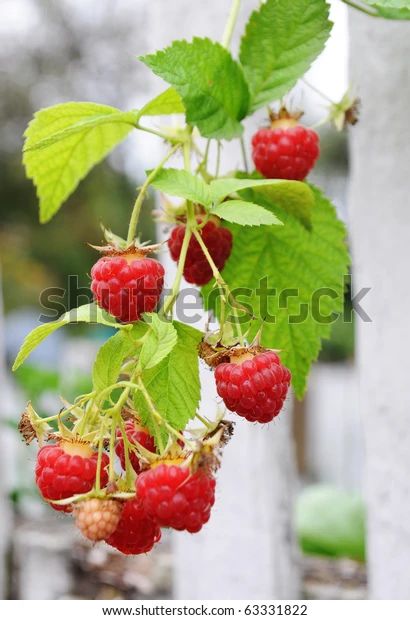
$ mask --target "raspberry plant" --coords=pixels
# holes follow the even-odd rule
[[[321,313],[329,317],[343,308],[343,279],[349,263],[345,230],[327,196],[304,179],[319,154],[316,133],[301,126],[283,110],[282,101],[326,45],[331,29],[326,0],[268,0],[251,14],[241,41],[238,59],[228,51],[241,0],[234,0],[221,44],[206,38],[175,41],[167,48],[139,59],[169,86],[139,110],[126,111],[94,103],[65,103],[38,111],[25,132],[24,164],[37,189],[42,224],[50,220],[88,172],[133,130],[153,133],[166,144],[163,159],[147,175],[133,206],[126,238],[105,229],[105,244],[91,272],[95,302],[67,312],[56,321],[41,325],[27,336],[13,366],[16,370],[43,339],[64,325],[80,321],[113,327],[118,331],[99,350],[92,371],[93,389],[48,418],[40,418],[29,403],[19,426],[27,442],[36,437],[40,444],[35,477],[41,495],[54,509],[74,513],[79,529],[93,541],[104,539],[125,554],[148,552],[161,536],[160,526],[197,532],[209,518],[214,499],[215,473],[220,463],[221,449],[232,433],[232,424],[219,413],[215,421],[198,413],[200,399],[199,356],[214,370],[219,394],[227,407],[249,421],[270,422],[281,410],[291,380],[297,398],[303,395],[309,368],[318,355],[322,339],[329,336],[330,324],[314,318],[315,292],[322,289],[333,293],[321,298]],[[172,225],[167,244],[178,269],[170,291],[160,302],[165,273],[154,255],[162,246],[150,246],[138,237],[138,220],[149,187],[184,201],[177,208],[168,204],[162,218]],[[280,110],[271,128],[262,129],[252,138],[257,171],[236,170],[227,175],[220,174],[219,160],[222,141],[235,139],[244,152],[243,121],[259,109],[278,102]],[[205,309],[218,315],[219,328],[207,334],[172,317],[183,279],[201,286]],[[398,0],[371,0],[358,8],[376,16],[409,17]],[[355,103],[349,95],[332,105],[329,116],[339,128],[355,118]],[[179,128],[158,130],[144,125],[144,118],[178,113],[185,121]],[[250,290],[247,304],[239,298],[238,291]],[[262,295],[271,287],[289,294]],[[210,166],[211,152],[217,153],[217,170]],[[194,418],[201,426],[193,430],[189,425]],[[292,320],[303,311],[302,320]]]

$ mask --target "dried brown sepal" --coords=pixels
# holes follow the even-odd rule
[[[137,259],[146,257],[148,255],[158,251],[162,247],[163,243],[148,245],[145,246],[132,244],[125,248],[119,248],[113,245],[98,246],[92,244],[88,244],[89,246],[98,251],[105,256],[123,256],[129,258],[135,258]]]
[[[40,444],[49,438],[52,428],[45,422],[42,419],[35,411],[30,402],[29,401],[20,419],[18,428],[27,446],[36,438]]]
[[[298,121],[302,117],[304,113],[303,111],[297,111],[291,112],[286,108],[283,104],[277,112],[269,108],[269,116],[271,123],[276,123],[277,121],[288,120]]]
[[[247,354],[255,355],[266,351],[266,349],[259,345],[255,345],[247,347],[242,347],[240,345],[228,348],[221,345],[211,345],[205,341],[202,341],[199,346],[199,355],[212,369],[222,363],[229,362],[236,357],[241,357]]]

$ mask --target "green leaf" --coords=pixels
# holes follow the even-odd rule
[[[150,323],[148,332],[144,340],[139,359],[142,368],[146,370],[152,368],[158,364],[172,351],[178,340],[178,336],[173,324],[163,319],[159,318],[157,314],[152,313],[144,316],[148,321],[148,316]]]
[[[140,58],[153,72],[172,85],[180,95],[186,109],[186,119],[189,124],[196,125],[204,137],[222,139],[230,139],[243,133],[240,121],[247,115],[249,104],[249,94],[247,85],[241,68],[224,47],[206,38],[194,38],[192,42],[183,41],[174,41],[171,46],[154,54]]]
[[[44,223],[50,220],[76,188],[79,183],[95,165],[108,155],[110,151],[126,137],[131,130],[137,113],[123,112],[113,107],[92,103],[75,103],[71,102],[46,108],[36,113],[25,133],[25,143],[23,159],[27,175],[35,184],[40,202],[40,221]]]
[[[129,330],[121,330],[110,338],[102,345],[97,354],[93,369],[93,383],[94,389],[100,391],[109,386],[117,382],[123,362],[129,356],[136,351],[137,347],[136,343],[133,339]]]
[[[111,320],[106,313],[93,303],[90,303],[71,310],[62,315],[58,320],[40,325],[28,334],[24,340],[12,368],[13,371],[17,370],[34,349],[47,337],[61,327],[70,323],[84,322],[87,323],[96,323],[117,328],[128,329],[129,326],[118,324]]]
[[[160,115],[181,114],[186,112],[181,98],[177,91],[172,86],[149,102],[138,111],[138,118],[145,116],[154,116]]]
[[[328,20],[329,6],[325,0],[268,0],[252,13],[241,42],[240,58],[251,93],[251,109],[255,110],[283,97],[306,72],[315,58],[321,53],[329,36],[332,23]]]
[[[321,555],[332,557],[349,557],[356,560],[365,561],[365,540],[366,536],[364,503],[361,498],[355,494],[349,493],[327,485],[315,485],[304,490],[297,503],[296,516],[296,528],[300,546],[305,553]]]
[[[240,200],[228,200],[211,209],[211,213],[216,215],[225,220],[230,222],[248,226],[273,225],[281,225],[282,223],[274,214],[257,204]]]
[[[267,186],[258,186],[241,193],[248,200],[257,202],[266,208],[270,208],[272,204],[297,218],[307,230],[311,230],[311,224],[312,214],[315,203],[315,198],[308,184],[302,182],[288,181],[284,181],[278,184]]]
[[[211,198],[208,185],[200,177],[183,170],[171,168],[165,168],[158,172],[151,184],[154,188],[171,195],[181,197],[191,201],[206,205],[210,204]]]
[[[241,301],[250,305],[255,316],[260,319],[250,333],[251,339],[263,318],[262,342],[264,346],[282,350],[281,355],[282,362],[291,369],[293,386],[298,397],[303,395],[310,366],[317,358],[321,345],[321,339],[329,336],[331,325],[318,316],[315,292],[321,289],[334,291],[335,298],[323,296],[320,305],[321,315],[327,317],[342,310],[344,298],[344,277],[347,273],[349,259],[345,241],[346,233],[345,227],[337,218],[334,208],[326,197],[317,188],[313,188],[315,200],[312,216],[312,231],[307,231],[295,217],[271,204],[269,209],[283,220],[284,226],[245,228],[229,225],[234,237],[232,254],[223,271],[223,277],[232,291],[241,288],[249,289],[249,295],[245,297],[241,290]],[[206,306],[211,303],[209,296],[212,286],[212,282],[202,290]],[[276,289],[276,294],[255,293],[257,288],[262,289],[264,282],[267,289]],[[307,315],[297,319],[301,312]]]
[[[200,392],[198,356],[197,348],[203,334],[192,327],[173,320],[173,325],[177,333],[178,341],[166,358],[154,367],[143,371],[142,380],[157,410],[165,420],[177,430],[182,430],[190,419],[194,417],[199,403]],[[151,414],[144,397],[138,390],[135,394],[135,405],[144,423],[154,435],[156,427],[152,422]],[[166,431],[162,434],[166,436]]]
[[[406,20],[410,20],[410,4],[409,0],[367,0],[367,4],[376,10],[379,15],[388,19]]]

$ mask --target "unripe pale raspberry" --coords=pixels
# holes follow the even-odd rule
[[[150,517],[144,509],[140,500],[138,498],[127,500],[124,504],[120,519],[116,530],[106,539],[106,543],[127,555],[135,555],[149,552],[152,548],[161,538],[161,531],[155,520]]]
[[[231,253],[232,247],[232,234],[228,229],[220,226],[214,221],[210,219],[199,232],[210,254],[218,269],[222,270]],[[187,282],[195,285],[202,286],[208,283],[213,277],[212,270],[197,240],[192,236],[189,243],[183,273],[184,277]],[[185,224],[180,224],[172,229],[168,244],[171,256],[174,261],[178,262],[180,255],[185,232]],[[199,223],[202,218],[197,218]]]
[[[291,376],[290,371],[282,365],[277,354],[269,350],[256,354],[248,353],[239,357],[231,356],[231,363],[221,363],[215,369],[215,376],[217,391],[224,401],[227,408],[250,421],[264,423],[269,422],[280,413],[289,388]]]
[[[267,178],[277,179],[304,180],[314,165],[319,155],[319,138],[316,132],[294,122],[294,126],[281,126],[269,128],[263,128],[254,134],[252,141],[252,155],[256,169]]]
[[[155,454],[156,450],[154,439],[145,428],[141,427],[133,420],[128,420],[125,424],[125,429],[126,435],[130,443],[135,445],[137,443],[141,444],[145,449]],[[126,465],[125,460],[125,451],[123,438],[120,430],[118,428],[117,433],[117,440],[115,448],[116,454],[120,459],[121,465],[124,470]],[[141,471],[140,461],[137,454],[130,450],[129,453],[130,462],[134,470],[137,474]]]
[[[161,264],[155,259],[147,258],[137,251],[110,256],[105,256],[99,259],[92,268],[91,273],[92,278],[91,289],[99,306],[104,309],[124,323],[133,322],[139,320],[142,313],[154,311],[160,299],[164,281],[164,270]]]
[[[97,468],[98,453],[93,451],[89,444],[62,440],[58,444],[45,446],[40,449],[38,453],[35,471],[35,480],[42,496],[55,510],[67,512],[71,512],[73,506],[52,504],[53,500],[61,500],[77,494],[85,493],[91,490],[95,484]],[[103,452],[101,465],[100,486],[105,487],[108,482],[108,475],[106,469],[109,463],[109,457]]]
[[[120,518],[123,506],[121,502],[114,500],[106,500],[94,498],[76,504],[74,510],[76,525],[84,536],[94,542],[104,540],[110,536],[117,528]]]
[[[144,508],[162,527],[170,527],[177,530],[186,530],[192,533],[198,532],[209,519],[211,510],[215,500],[215,479],[200,469],[192,474],[188,467],[162,463],[138,475],[136,485],[137,495],[141,500]]]

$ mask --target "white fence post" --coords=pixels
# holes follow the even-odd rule
[[[178,599],[249,599],[298,598],[299,584],[296,547],[292,527],[292,505],[295,475],[289,411],[282,413],[279,419],[268,427],[257,427],[239,419],[232,442],[226,447],[221,470],[218,475],[217,500],[210,523],[198,535],[178,533],[174,536],[174,596]],[[228,1],[209,0],[206,4],[197,5],[190,0],[175,0],[169,3],[152,3],[150,8],[152,41],[153,49],[164,47],[174,38],[189,38],[193,35],[221,38],[230,5]],[[202,372],[203,389],[201,411],[212,418],[216,410],[216,396],[212,374],[204,368]],[[239,165],[241,160],[239,144],[233,144],[223,150],[228,167]],[[257,4],[254,0],[244,0],[241,14],[242,21],[237,30],[243,30],[244,21]]]
[[[360,375],[360,406],[364,421],[366,448],[366,483],[368,518],[368,551],[370,599],[410,599],[410,412],[409,367],[410,333],[408,316],[410,304],[409,272],[410,260],[410,210],[409,206],[410,184],[409,166],[410,156],[410,76],[408,62],[410,55],[410,24],[368,18],[352,11],[351,20],[351,79],[358,86],[362,104],[362,119],[352,132],[351,144],[352,170],[350,198],[351,224],[354,254],[354,276],[356,293],[363,287],[372,287],[369,294],[362,302],[372,322],[367,324],[358,318],[358,367]]]
[[[12,455],[12,450],[7,448],[7,440],[13,440],[12,431],[4,427],[5,417],[10,414],[11,404],[10,399],[11,397],[6,375],[6,366],[4,340],[4,321],[2,288],[1,267],[0,269],[0,384],[2,391],[2,398],[3,404],[0,414],[0,471],[4,472],[0,479],[0,584],[0,600],[6,595],[8,578],[7,571],[7,557],[10,547],[10,536],[12,529],[12,515],[7,495],[10,490],[7,480],[9,471],[14,464],[7,463],[8,459]]]

